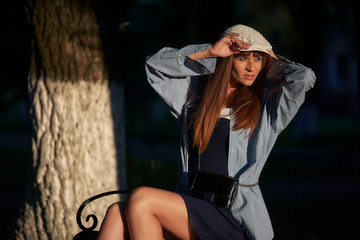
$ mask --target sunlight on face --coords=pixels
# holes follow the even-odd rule
[[[240,84],[247,86],[251,86],[254,82],[262,68],[263,56],[261,53],[255,52],[241,52],[241,53],[234,55],[232,66],[232,74],[230,82],[231,85],[236,86]]]

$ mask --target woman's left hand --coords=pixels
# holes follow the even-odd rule
[[[270,50],[269,53],[269,59],[268,59],[266,67],[267,71],[269,71],[272,66],[278,59],[273,50]]]

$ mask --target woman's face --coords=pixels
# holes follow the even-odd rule
[[[240,84],[247,86],[251,86],[254,82],[262,68],[263,64],[263,56],[261,53],[257,52],[241,52],[241,53],[234,55],[233,59],[232,72],[230,83],[234,87]]]

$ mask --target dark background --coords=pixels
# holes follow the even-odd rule
[[[355,1],[346,0],[340,1],[223,0],[177,1],[153,0],[119,1],[94,1],[98,16],[110,16],[110,21],[99,17],[99,22],[104,32],[117,28],[121,37],[108,41],[121,47],[113,58],[119,66],[119,79],[125,86],[126,138],[129,189],[143,184],[173,190],[176,178],[176,163],[179,135],[177,125],[158,96],[147,84],[144,69],[145,57],[165,46],[180,47],[190,44],[215,42],[224,29],[238,23],[246,24],[258,30],[272,43],[275,53],[312,68],[318,77],[316,85],[308,94],[306,101],[295,118],[280,136],[262,173],[260,184],[273,224],[276,239],[353,239],[357,237],[360,193],[360,181],[359,64],[359,15],[355,7]],[[26,162],[31,160],[27,87],[26,82],[29,59],[29,37],[22,1],[3,1],[0,10],[0,24],[2,28],[0,40],[0,201],[1,220],[0,233],[6,232],[10,221],[22,203],[26,178]]]

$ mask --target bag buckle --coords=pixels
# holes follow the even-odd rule
[[[214,201],[214,198],[215,194],[211,192],[203,192],[202,195],[202,199],[212,202]]]

